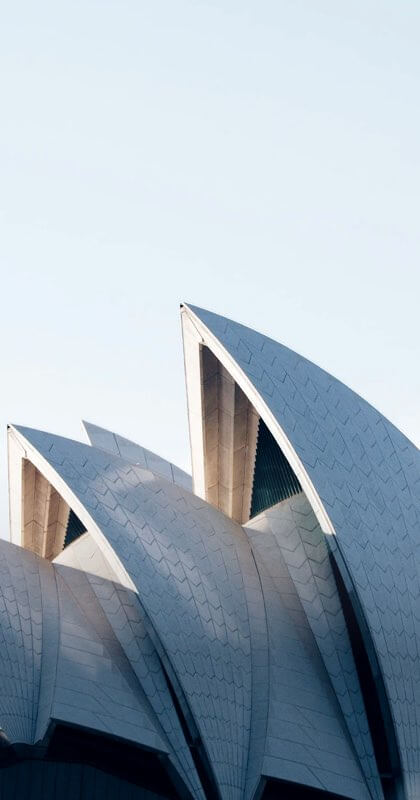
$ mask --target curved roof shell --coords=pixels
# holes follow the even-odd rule
[[[302,611],[298,619],[285,607],[283,631],[276,629],[278,651],[284,654],[290,679],[298,671],[311,685],[309,707],[303,715],[300,685],[288,699],[298,718],[304,744],[290,743],[287,730],[271,740],[266,724],[269,704],[268,685],[272,679],[274,694],[279,673],[269,669],[269,615],[266,611],[267,600],[245,530],[216,509],[179,486],[110,453],[46,433],[20,427],[14,430],[27,455],[56,487],[65,493],[65,500],[74,507],[97,545],[101,548],[122,586],[137,595],[149,625],[149,634],[174,688],[190,714],[212,769],[220,798],[232,799],[253,796],[264,770],[269,750],[277,761],[276,777],[335,792],[344,779],[348,796],[359,800],[370,797],[359,762],[353,752],[350,736]],[[56,568],[63,569],[62,565],[82,543],[82,536],[56,560]],[[325,721],[325,736],[318,738],[319,713]],[[114,555],[114,566],[107,557],[108,547]]]
[[[0,542],[0,720],[5,745],[46,746],[56,724],[108,735],[156,756],[171,780],[174,796],[188,800],[265,800],[279,792],[319,791],[319,796],[363,800],[416,800],[419,782],[419,611],[420,461],[418,449],[363,399],[318,367],[279,344],[243,326],[191,305],[182,308],[193,478],[162,458],[110,431],[85,422],[90,445],[21,426],[9,427],[11,544]],[[261,423],[268,429],[286,490],[280,498],[268,491],[269,506],[251,518],[257,462],[261,466]],[[378,686],[372,690],[384,721],[391,775],[385,775],[361,663],[364,658]]]
[[[383,676],[404,771],[408,796],[414,798],[418,793],[420,763],[419,759],[420,691],[418,668],[420,649],[420,558],[418,545],[420,532],[420,454],[414,444],[368,403],[334,377],[286,347],[240,324],[193,306],[185,306],[185,313],[196,329],[197,339],[212,349],[235,378],[247,396],[251,397],[259,413],[286,454],[325,533],[335,537],[332,545],[339,548],[362,607]]]

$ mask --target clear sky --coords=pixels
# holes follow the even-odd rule
[[[231,317],[271,335],[326,368],[372,402],[418,444],[420,440],[419,384],[420,206],[420,5],[418,0],[304,0],[67,0],[19,0],[3,4],[0,25],[0,150],[1,380],[0,535],[7,536],[5,428],[8,420],[82,439],[81,417],[129,436],[189,470],[189,451],[178,304],[184,299]]]

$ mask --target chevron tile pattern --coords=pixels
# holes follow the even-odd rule
[[[255,562],[245,531],[214,508],[178,486],[112,454],[42,432],[19,428],[20,433],[45,458],[82,502],[117,555],[135,586],[160,648],[166,654],[211,759],[222,798],[238,799],[255,789],[263,761],[270,771],[275,758],[279,760],[273,776],[337,792],[339,780],[356,800],[370,796],[324,668],[313,640],[310,658],[305,652],[311,632],[301,609],[291,617],[281,592],[275,586],[275,608],[281,609],[281,619],[267,613],[270,577]],[[311,728],[311,746],[300,747],[290,742],[288,732],[277,736],[277,751],[268,726],[268,673],[270,648],[278,661],[277,677],[285,668],[294,688],[289,713],[300,713],[302,684],[297,679],[298,665],[305,664],[301,680],[314,684],[309,708],[303,712],[301,727]],[[273,678],[274,692],[279,695],[271,725],[283,725],[279,688]],[[253,703],[252,656],[265,678],[254,682],[256,709]],[[317,727],[324,724],[322,749],[317,742]],[[289,584],[299,604],[298,596],[289,577]]]
[[[170,695],[160,659],[152,640],[147,631],[147,619],[137,594],[122,586],[106,561],[100,549],[90,535],[86,534],[76,541],[72,547],[66,548],[56,564],[66,582],[72,585],[80,581],[88,582],[89,588],[85,587],[86,599],[85,607],[89,610],[93,625],[97,626],[98,616],[96,605],[99,603],[108,623],[103,623],[102,627],[111,626],[112,636],[108,633],[108,641],[116,638],[125,656],[125,660],[119,652],[118,659],[125,661],[125,670],[129,667],[133,671],[151,710],[156,729],[160,731],[162,740],[167,742],[167,746],[176,769],[180,774],[194,797],[203,798],[201,783],[192,760],[190,751],[185,741],[179,720]],[[78,598],[80,593],[76,584],[73,591]],[[104,631],[98,631],[102,636]]]
[[[412,800],[419,796],[420,778],[420,686],[418,669],[420,645],[420,455],[418,449],[375,409],[332,376],[289,349],[246,327],[191,305],[192,311],[218,340],[251,382],[283,430],[309,476],[334,527],[338,542],[355,586],[379,657],[394,720],[405,776],[407,796]]]
[[[327,373],[281,345],[245,327],[193,306],[182,308],[194,486],[189,475],[140,445],[93,424],[84,422],[90,445],[22,426],[9,427],[9,458],[11,543],[0,541],[0,796],[27,796],[34,800],[62,795],[110,797],[122,791],[124,800],[269,800],[274,797],[337,800],[418,800],[420,793],[420,458],[418,449],[367,403]],[[273,472],[255,475],[255,437],[249,436],[231,404],[222,402],[211,427],[212,448],[209,456],[205,412],[209,399],[203,375],[203,347],[228,377],[229,390],[241,388],[256,432],[259,418],[269,427],[274,455],[282,448],[297,493],[249,518],[246,503],[236,523],[229,503],[222,511],[198,496],[207,497],[206,469],[214,468],[233,493],[242,486],[280,480]],[[44,546],[50,529],[49,496],[60,502],[73,526],[52,553]],[[39,520],[36,541],[24,535],[26,518]],[[25,494],[25,474],[41,476]]]
[[[382,790],[378,776],[372,743],[350,642],[324,536],[306,496],[302,493],[262,512],[245,526],[253,548],[276,584],[276,576],[273,572],[273,555],[282,564],[282,573],[288,572],[317,645],[343,714],[354,747],[359,757],[372,797],[382,798]],[[284,574],[280,586],[284,588],[285,579]]]
[[[117,434],[87,422],[83,422],[84,426],[90,442],[93,446],[119,456],[152,472],[165,478],[171,482],[181,486],[187,490],[192,491],[192,477],[175,465],[170,463],[156,454],[137,444]]]

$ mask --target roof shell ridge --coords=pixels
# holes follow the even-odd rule
[[[192,311],[211,331],[220,340],[217,330],[221,322],[225,324],[225,329],[229,325],[239,329],[245,333],[255,341],[256,338],[261,339],[262,343],[260,350],[266,341],[280,350],[279,351],[287,354],[291,357],[317,370],[321,375],[332,383],[341,387],[347,392],[352,394],[357,400],[376,414],[378,418],[378,422],[383,421],[404,438],[407,444],[413,447],[418,451],[416,444],[388,418],[370,402],[342,380],[315,362],[281,342],[244,324],[224,316],[195,305],[185,303],[184,307]],[[207,324],[210,320],[213,324],[211,327]]]

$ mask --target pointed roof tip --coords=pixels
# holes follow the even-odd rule
[[[267,334],[243,322],[238,321],[229,316],[201,307],[190,304],[185,304],[189,311],[191,311],[210,332],[223,344],[227,324],[241,330],[242,334],[254,339],[266,340],[272,343],[284,351],[286,351],[294,356],[309,361],[306,357],[302,355],[289,346]]]
[[[92,423],[82,419],[82,425],[89,445],[101,449],[112,451],[116,454],[119,454],[119,450],[116,444],[114,433],[108,429],[94,423]],[[110,447],[110,442],[111,440],[112,446]]]
[[[91,431],[103,431],[107,433],[110,433],[109,429],[95,423],[93,423],[84,419],[81,420],[83,428],[86,432]]]
[[[21,430],[24,426],[19,425],[15,423],[12,423],[8,422],[6,426],[6,431],[8,432],[17,431]]]
[[[218,313],[202,307],[191,304],[184,304],[185,308],[198,318],[204,325],[210,329],[218,327],[228,324],[239,325],[244,328],[247,326],[237,322],[230,317]],[[249,327],[248,330],[252,330]]]
[[[180,310],[185,309],[189,311],[193,311],[195,313],[199,311],[203,311],[206,309],[201,309],[201,308],[191,303],[184,301],[183,300],[180,304]]]
[[[206,317],[210,316],[214,318],[225,319],[229,321],[233,321],[223,315],[217,313],[206,308],[189,303],[184,302],[181,304],[181,308],[184,308],[190,311],[194,314],[200,318]]]
[[[96,427],[94,424],[82,418],[81,421],[83,431],[87,438],[90,443],[89,431]]]
[[[205,324],[212,319],[215,323],[216,320],[225,320],[228,322],[233,322],[229,318],[225,318],[224,316],[197,305],[190,303],[184,302],[180,304],[181,314],[184,309],[188,314],[188,312],[196,317]]]
[[[82,418],[81,421],[82,424],[85,429],[87,428],[85,427],[99,427],[93,423]]]
[[[180,308],[186,308],[194,311],[210,313],[214,313],[216,312],[211,312],[208,310],[202,307],[196,305],[192,303],[184,301],[183,300],[180,304]]]
[[[97,427],[96,424],[89,421],[83,418],[81,420],[82,425],[85,429],[88,427]]]

